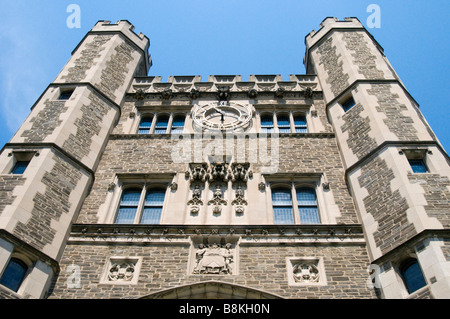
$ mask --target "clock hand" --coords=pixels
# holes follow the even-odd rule
[[[218,113],[222,114],[223,117],[224,113],[224,112],[220,110],[215,107],[214,108]]]

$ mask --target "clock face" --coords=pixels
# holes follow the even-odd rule
[[[213,130],[221,130],[219,131],[233,130],[239,128],[245,128],[249,123],[252,117],[251,107],[248,105],[234,103],[220,102],[213,102],[208,104],[195,106],[193,112],[193,118],[194,122],[197,126]]]

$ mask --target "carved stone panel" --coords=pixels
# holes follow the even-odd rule
[[[138,279],[141,263],[141,257],[110,257],[106,264],[106,267],[102,278],[101,283],[106,284],[136,284]]]
[[[310,257],[300,257],[298,258],[295,257],[291,258],[287,258],[287,267],[288,275],[287,273],[288,281],[289,285],[293,286],[316,285],[326,285],[326,280],[323,262],[322,258]]]
[[[189,274],[196,275],[233,275],[237,274],[237,240],[235,239],[225,238],[213,235],[208,237],[200,236],[193,241]]]

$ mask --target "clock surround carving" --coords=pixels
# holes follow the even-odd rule
[[[247,129],[252,119],[253,113],[251,105],[239,103],[229,102],[225,100],[222,100],[217,102],[212,102],[202,105],[198,105],[194,106],[192,113],[193,122],[197,128],[215,131],[232,131],[238,129]]]

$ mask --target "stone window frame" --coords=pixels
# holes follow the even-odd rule
[[[426,174],[431,172],[430,167],[433,165],[430,165],[429,160],[427,154],[431,154],[431,151],[426,148],[410,148],[408,149],[403,149],[399,150],[399,155],[404,155],[407,161],[407,165],[409,172],[410,170],[412,174]],[[419,160],[423,161],[424,167],[425,165],[426,172],[419,173],[415,173],[412,168],[410,163],[409,161],[412,160]]]
[[[302,257],[286,257],[286,265],[287,277],[288,285],[292,287],[317,286],[327,286],[327,280],[324,263],[324,258],[322,257],[300,256]],[[297,282],[294,278],[294,271],[295,265],[302,262],[311,263],[315,264],[318,270],[319,274],[319,282],[305,282],[307,283]]]
[[[136,188],[137,189],[141,188],[141,192],[137,209],[133,224],[141,224],[141,220],[143,216],[145,203],[145,199],[147,194],[150,190],[164,190],[166,193],[164,199],[164,201],[159,224],[161,223],[162,216],[164,211],[164,207],[166,206],[167,202],[167,186],[163,189],[163,185],[150,183],[150,184],[145,183],[139,184],[131,183],[131,184],[123,186],[121,192],[121,198],[124,191],[128,189]],[[114,225],[115,223],[119,210],[120,204],[120,200],[114,216]]]
[[[10,261],[14,258],[19,260],[27,266],[27,269],[23,279],[17,291],[14,291],[5,286],[1,285],[4,289],[6,289],[11,292],[20,296],[24,294],[27,285],[30,277],[30,275],[34,268],[37,259],[32,257],[24,251],[20,250],[15,247],[8,259],[8,261],[4,264],[4,268],[0,270],[0,277],[2,277],[4,272]]]
[[[300,223],[300,218],[296,196],[296,190],[303,187],[315,189],[316,195],[317,207],[319,218],[322,224],[330,224],[334,222],[335,218],[332,217],[333,211],[327,198],[326,199],[325,191],[329,191],[329,184],[326,180],[326,177],[322,174],[314,174],[310,175],[298,174],[268,174],[263,176],[266,182],[266,202],[270,213],[268,217],[269,224],[274,224],[274,214],[272,200],[272,189],[277,188],[289,188],[291,191],[292,206],[294,218],[294,225],[306,225]]]
[[[75,91],[75,87],[60,87],[58,91],[58,94],[56,100],[61,101],[66,101],[70,100],[73,96],[73,94]]]
[[[387,287],[382,287],[382,289],[394,289],[400,291],[402,298],[407,298],[410,296],[414,295],[427,288],[430,284],[421,265],[420,258],[419,260],[418,255],[419,251],[423,249],[423,245],[420,244],[416,246],[409,249],[399,253],[391,260],[381,265],[381,273],[383,274],[388,272],[393,271],[395,278],[393,283]],[[403,278],[401,269],[405,262],[414,258],[417,262],[420,268],[426,284],[422,287],[410,293],[409,293]]]
[[[114,181],[108,187],[108,194],[106,199],[99,211],[99,223],[115,224],[123,192],[128,189],[135,188],[141,189],[141,193],[137,212],[133,224],[140,224],[140,220],[143,212],[146,192],[150,189],[158,189],[165,190],[165,196],[161,213],[160,224],[167,213],[169,202],[169,197],[171,193],[174,176],[174,174],[125,174],[123,175],[115,176]]]
[[[271,115],[273,118],[273,128],[271,133],[280,133],[278,123],[278,117],[281,115],[287,115],[289,119],[290,127],[289,134],[305,134],[310,132],[310,112],[307,110],[292,110],[286,109],[284,110],[280,109],[275,111],[273,110],[261,110],[256,112],[257,124],[258,131],[262,133],[267,133],[262,131],[261,117],[265,115]],[[306,132],[296,132],[296,128],[294,118],[296,115],[301,115],[305,117],[306,123]],[[288,133],[284,132],[282,133]]]
[[[109,256],[106,260],[104,270],[100,280],[99,284],[112,285],[137,285],[140,273],[142,267],[142,263],[143,257],[141,256]],[[130,280],[121,280],[115,281],[110,279],[109,273],[111,268],[114,264],[119,263],[131,263],[134,265],[134,269],[133,278]]]
[[[15,166],[17,162],[28,162],[27,168],[25,170],[22,174],[16,174],[18,175],[22,175],[26,173],[28,168],[29,168],[33,158],[36,156],[40,156],[38,152],[34,150],[17,150],[9,153],[8,154],[9,162],[8,160],[6,164],[1,172],[2,175],[9,175],[13,174],[12,171]]]
[[[141,120],[146,117],[152,117],[152,123],[150,128],[149,133],[141,133],[140,135],[157,135],[172,134],[172,129],[173,119],[177,116],[184,116],[185,118],[184,125],[182,133],[175,133],[180,135],[186,131],[186,126],[187,122],[188,112],[179,111],[167,112],[163,111],[161,112],[157,112],[141,111],[136,118],[136,122],[132,131],[136,134],[139,134],[139,131]],[[156,124],[159,116],[167,116],[169,117],[167,125],[166,132],[164,133],[155,133]]]
[[[352,92],[349,92],[349,93],[342,97],[338,102],[346,114],[350,109],[354,108],[357,104],[358,104],[353,95]],[[351,106],[346,105],[351,101],[353,102]]]

